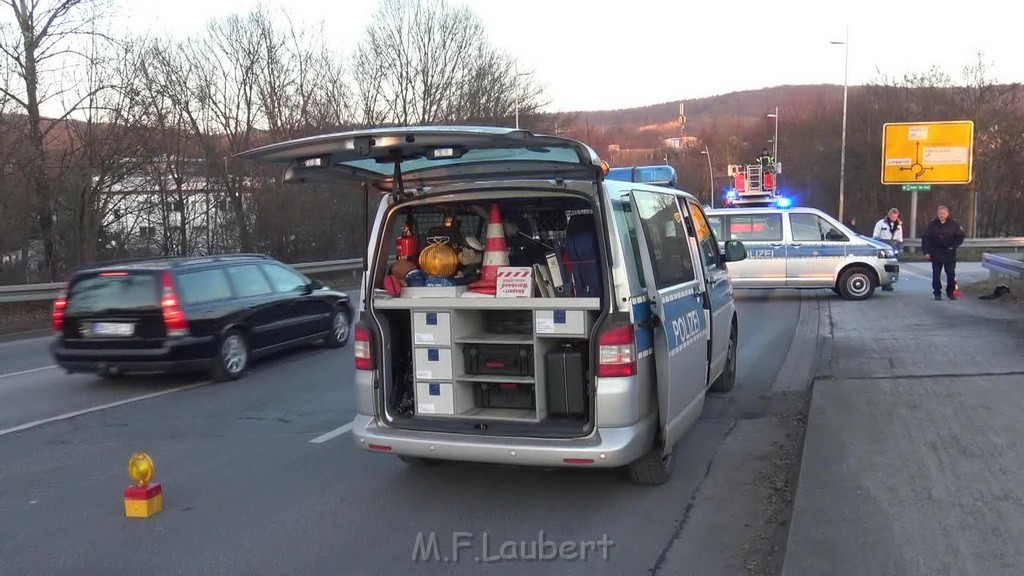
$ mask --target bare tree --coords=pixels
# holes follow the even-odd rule
[[[51,146],[48,140],[53,130],[82,106],[101,86],[83,94],[74,92],[77,86],[68,83],[63,72],[89,59],[89,55],[80,49],[79,42],[83,37],[97,36],[96,22],[100,17],[97,11],[101,6],[100,0],[0,0],[0,6],[13,20],[13,25],[4,28],[0,43],[0,52],[12,68],[17,81],[0,89],[27,118],[25,129],[25,144],[27,148],[22,168],[26,185],[33,195],[35,219],[39,227],[47,275],[52,279],[57,271],[57,238],[55,231],[54,183],[47,169],[47,156]],[[43,108],[57,101],[62,101],[56,121],[43,119]]]
[[[517,82],[515,61],[492,47],[487,41],[482,24],[475,14],[467,8],[453,5],[444,0],[383,0],[356,51],[353,76],[358,88],[361,122],[365,125],[394,124],[446,124],[472,122],[500,123],[511,118],[517,101],[524,114],[532,114],[542,106],[542,91],[530,81]]]

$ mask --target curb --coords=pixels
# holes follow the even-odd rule
[[[802,392],[810,389],[817,370],[818,359],[821,353],[822,343],[822,309],[823,303],[817,292],[808,292],[802,291],[799,316],[791,344],[783,363],[770,389],[771,393]]]

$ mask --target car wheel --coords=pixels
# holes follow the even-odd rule
[[[731,331],[729,343],[729,349],[727,354],[726,363],[722,373],[711,386],[710,390],[714,392],[727,392],[733,389],[736,382],[737,360],[737,338],[736,329],[734,326]]]
[[[839,284],[840,295],[847,300],[857,301],[867,299],[872,295],[875,289],[875,281],[870,271],[864,268],[856,267],[848,270],[842,274]]]
[[[222,337],[219,347],[217,360],[212,372],[213,380],[220,381],[236,380],[243,375],[248,365],[249,355],[249,347],[244,335],[239,330],[230,330]]]
[[[426,466],[434,466],[442,462],[439,460],[403,455],[399,455],[398,458],[407,465],[419,467]]]
[[[643,485],[660,485],[665,483],[671,478],[674,468],[673,455],[663,456],[660,448],[656,443],[650,451],[640,458],[629,464],[628,469],[632,482]]]
[[[350,317],[348,312],[344,309],[340,309],[331,316],[331,326],[329,334],[325,337],[324,341],[327,346],[331,348],[339,348],[345,346],[350,336]]]

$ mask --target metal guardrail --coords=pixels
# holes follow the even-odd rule
[[[982,266],[993,273],[1017,279],[1024,279],[1024,259],[1015,258],[997,254],[983,253]]]
[[[1004,237],[1002,238],[971,238],[965,239],[962,248],[985,249],[994,249],[1009,250],[1015,252],[1020,251],[1024,251],[1024,237]],[[904,248],[921,248],[921,238],[915,238],[904,240]]]
[[[28,302],[54,299],[62,287],[64,283],[42,283],[40,284],[31,284],[0,286],[0,303],[13,302]],[[360,269],[362,265],[362,258],[351,258],[353,259],[333,260],[290,264],[291,267],[305,274],[317,274],[333,272],[340,272]]]

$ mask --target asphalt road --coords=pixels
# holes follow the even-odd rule
[[[621,471],[543,470],[452,463],[412,469],[393,457],[356,450],[343,426],[353,418],[352,349],[329,350],[312,347],[259,363],[241,381],[208,385],[203,378],[138,378],[106,382],[91,376],[68,376],[50,366],[45,339],[0,343],[0,574],[393,574],[480,573],[623,574],[680,573],[665,562],[682,529],[701,531],[701,525],[684,525],[695,495],[712,465],[717,449],[740,418],[757,418],[793,338],[801,300],[795,291],[737,293],[741,327],[738,387],[731,393],[709,398],[703,418],[676,450],[676,475],[662,487],[632,486]],[[137,450],[147,451],[156,461],[156,478],[164,487],[164,512],[148,519],[125,519],[121,499],[128,455]],[[587,562],[485,561],[487,555],[498,555],[502,541],[537,541],[541,530],[549,542],[611,540],[606,560],[592,550]],[[457,565],[412,560],[418,535],[436,535],[441,556],[450,556],[455,538],[469,544]],[[755,511],[730,510],[736,523]],[[730,478],[730,469],[718,469],[718,477]],[[721,466],[743,466],[742,457]]]

